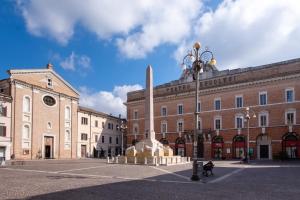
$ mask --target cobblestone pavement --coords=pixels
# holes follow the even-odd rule
[[[275,162],[265,161],[261,162],[255,161],[249,165],[241,164],[236,161],[215,161],[214,176],[205,177],[201,176],[201,180],[197,182],[190,181],[190,177],[192,173],[192,165],[188,164],[169,166],[162,166],[156,167],[152,166],[130,165],[106,164],[104,160],[88,159],[83,159],[79,160],[54,160],[30,161],[15,163],[21,165],[8,165],[4,168],[0,168],[0,199],[161,199],[241,199],[245,200],[250,199],[281,199],[300,199],[300,162]]]

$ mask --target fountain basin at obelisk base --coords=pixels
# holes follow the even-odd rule
[[[164,145],[155,139],[154,125],[153,106],[153,82],[152,67],[149,65],[146,72],[146,80],[145,103],[145,130],[144,139],[132,146],[126,149],[125,156],[113,157],[110,161],[108,157],[108,163],[133,164],[158,165],[167,165],[187,163],[191,161],[189,157],[174,156],[172,148],[166,145]]]

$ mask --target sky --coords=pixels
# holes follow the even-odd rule
[[[27,69],[44,68],[50,61],[54,66],[54,70],[80,92],[80,105],[88,107],[111,114],[126,116],[126,108],[123,104],[126,100],[127,92],[145,88],[145,70],[148,65],[153,66],[154,78],[154,85],[163,84],[179,78],[182,71],[181,63],[183,58],[192,47],[195,41],[200,41],[203,50],[207,47],[213,52],[217,62],[216,66],[219,70],[239,68],[262,65],[300,57],[300,0],[294,0],[171,0],[53,0],[0,0],[0,79],[7,78],[6,70],[11,69]]]

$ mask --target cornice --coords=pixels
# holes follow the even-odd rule
[[[56,92],[52,90],[44,88],[34,85],[32,85],[23,81],[15,79],[11,79],[11,83],[15,84],[19,84],[26,87],[34,90],[38,90],[46,93],[50,93],[50,94],[59,96],[71,99],[71,100],[75,100],[77,101],[80,99],[77,97],[73,97],[62,93]]]
[[[72,90],[78,95],[79,95],[79,92],[74,88],[65,80],[58,74],[53,70],[51,69],[19,69],[21,70],[17,69],[19,70],[8,70],[8,74],[9,72],[11,79],[13,74],[23,74],[40,73],[51,73],[57,77],[59,79],[68,87]]]

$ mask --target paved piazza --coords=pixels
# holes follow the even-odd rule
[[[8,165],[4,168],[0,168],[0,199],[115,199],[222,199],[268,199],[272,200],[277,199],[300,199],[300,162],[256,162],[249,165],[242,165],[235,161],[221,161],[215,162],[214,176],[204,177],[198,182],[190,182],[191,171],[191,164],[172,166],[164,166],[156,167],[137,165],[128,165],[106,164],[105,160],[87,159],[80,160],[58,160],[26,161],[24,165]]]

